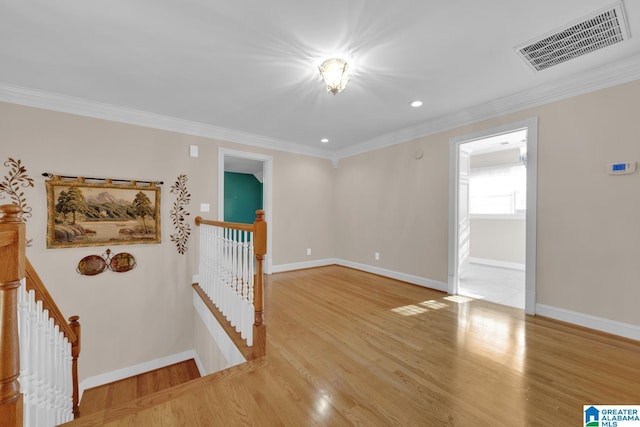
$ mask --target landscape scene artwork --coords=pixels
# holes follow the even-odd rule
[[[47,248],[53,248],[146,243],[160,243],[160,188],[152,184],[147,186],[85,183],[58,181],[47,181],[48,220],[47,239]]]

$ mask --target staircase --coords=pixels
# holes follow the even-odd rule
[[[110,424],[119,425],[143,426],[166,425],[171,426],[226,425],[225,421],[219,418],[218,405],[224,404],[228,405],[230,398],[230,389],[235,388],[233,382],[242,380],[243,376],[250,375],[259,369],[264,367],[269,363],[264,357],[203,377],[189,380],[168,388],[160,390],[113,405],[107,405],[100,409],[90,409],[93,413],[85,414],[84,409],[85,395],[81,404],[81,416],[63,426],[93,426]]]
[[[103,415],[111,412],[116,408],[128,404],[132,401],[166,391],[166,390],[201,377],[194,359],[184,361],[124,379],[85,390],[80,405],[81,417],[85,417],[99,413]]]
[[[72,316],[68,324],[25,255],[26,241],[20,206],[3,204],[0,208],[0,362],[0,423],[2,427],[51,426],[66,422],[70,425],[102,425],[115,419],[128,425],[200,425],[196,417],[206,426],[220,415],[212,401],[229,404],[229,383],[239,376],[249,375],[265,364],[266,340],[263,306],[263,260],[266,253],[266,225],[263,211],[258,211],[254,224],[229,223],[197,218],[196,223],[201,229],[200,261],[201,283],[194,283],[194,294],[201,299],[247,362],[199,379],[193,375],[181,379],[169,377],[164,387],[153,372],[85,393],[81,418],[78,397],[77,359],[80,352],[80,326],[77,316]],[[142,392],[138,392],[138,382],[149,382]],[[128,392],[123,394],[116,390],[121,386]]]
[[[78,415],[78,375],[77,364],[80,351],[80,325],[78,316],[72,316],[67,322],[26,256],[25,226],[21,218],[22,210],[18,205],[0,205],[0,420],[3,426],[51,426],[67,421]]]

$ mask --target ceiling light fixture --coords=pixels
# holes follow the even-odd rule
[[[328,143],[329,141],[329,139],[327,138],[322,138],[321,141],[323,143]]]
[[[319,67],[320,75],[324,82],[327,90],[334,95],[344,90],[349,80],[349,68],[347,63],[344,59],[336,58],[332,58],[324,61]]]
[[[419,107],[423,105],[423,102],[418,100],[417,100],[410,103],[410,106],[415,108]]]

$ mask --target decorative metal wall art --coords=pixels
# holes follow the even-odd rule
[[[22,164],[21,160],[16,160],[10,157],[4,162],[4,166],[10,168],[8,174],[4,177],[4,181],[0,182],[0,199],[4,199],[8,195],[11,201],[15,204],[20,206],[22,210],[21,216],[25,221],[32,216],[31,212],[32,208],[28,206],[22,188],[29,187],[34,187],[34,180],[27,174],[27,170]]]
[[[176,233],[170,235],[171,241],[176,243],[178,254],[184,254],[188,249],[188,241],[191,231],[190,226],[186,220],[186,216],[191,215],[187,210],[186,212],[185,206],[189,204],[191,196],[187,189],[186,184],[188,177],[184,174],[182,174],[177,177],[176,183],[171,187],[170,193],[176,194],[176,200],[173,208],[170,212],[171,219],[176,230]]]
[[[47,248],[55,248],[108,245],[160,243],[160,182],[115,180],[107,179],[57,176],[49,174],[42,174],[52,179],[46,181],[48,217],[47,226]]]
[[[23,188],[34,187],[34,181],[27,173],[26,167],[22,165],[21,159],[16,160],[10,157],[4,162],[4,166],[10,168],[9,172],[4,177],[4,181],[0,182],[0,199],[4,199],[8,195],[11,201],[22,208],[21,218],[26,222],[32,215],[32,208],[28,206],[26,198],[24,194]],[[26,244],[27,248],[31,246],[33,239],[27,239]]]
[[[99,274],[103,272],[107,269],[117,273],[126,272],[132,270],[137,264],[134,256],[125,252],[116,254],[111,258],[111,250],[107,249],[103,255],[88,255],[80,260],[77,267],[77,272],[82,275],[87,275],[91,276]]]
[[[77,272],[82,275],[87,275],[91,276],[99,274],[106,270],[107,264],[104,258],[98,255],[88,255],[80,260],[77,267]]]

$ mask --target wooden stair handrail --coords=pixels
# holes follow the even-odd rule
[[[20,217],[21,211],[20,207],[15,205],[1,205],[0,210],[0,418],[2,425],[22,427],[23,423],[23,396],[20,392],[19,378],[20,372],[19,338],[18,333],[18,291],[22,280],[25,276],[25,251],[26,245],[25,226]]]
[[[266,353],[266,327],[264,323],[264,281],[263,264],[264,258],[267,252],[267,224],[264,219],[264,210],[256,210],[256,218],[253,224],[249,224],[219,221],[213,220],[206,220],[199,216],[195,218],[196,227],[202,224],[251,232],[253,233],[254,255],[256,259],[256,266],[253,295],[254,313],[253,338],[253,346],[247,348],[243,345],[239,345],[239,341],[235,340],[229,323],[229,328],[225,327],[227,322],[216,307],[211,302],[204,292],[196,282],[192,285],[203,300],[205,304],[223,327],[243,354],[247,360],[264,356]]]

